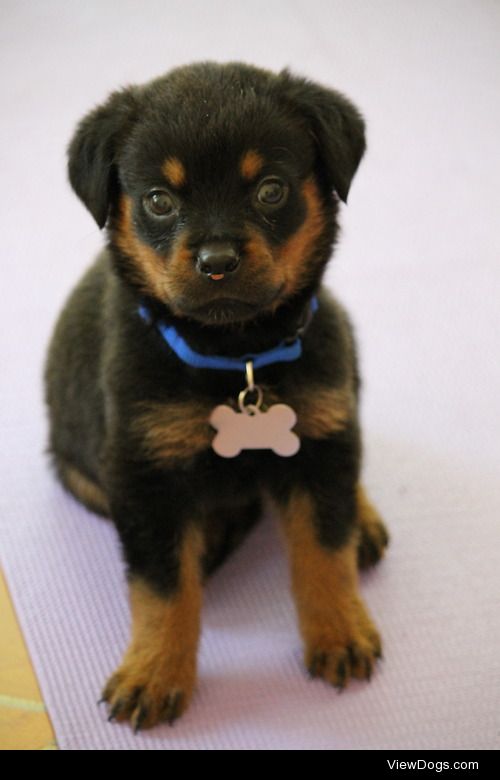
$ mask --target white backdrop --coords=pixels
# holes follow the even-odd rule
[[[500,180],[500,4],[491,0],[352,0],[154,1],[3,1],[0,8],[1,164],[2,304],[0,308],[0,503],[3,565],[60,746],[67,749],[338,748],[500,748],[499,484]],[[359,105],[368,120],[368,150],[342,214],[343,236],[326,280],[350,310],[357,327],[364,376],[363,421],[366,446],[365,483],[391,528],[393,542],[386,563],[363,579],[363,591],[385,638],[385,660],[370,684],[355,683],[340,696],[320,681],[309,682],[303,670],[283,554],[269,517],[207,590],[198,693],[188,714],[171,730],[166,726],[134,738],[127,726],[109,725],[95,704],[102,684],[118,662],[127,638],[126,592],[114,529],[82,509],[56,486],[44,456],[46,430],[41,387],[41,368],[50,331],[65,296],[102,242],[99,231],[66,184],[65,149],[77,120],[117,86],[147,80],[181,63],[208,58],[224,61],[239,59],[277,69],[284,66],[343,91]]]

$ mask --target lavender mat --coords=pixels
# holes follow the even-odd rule
[[[254,2],[251,7],[225,2],[121,2],[117,27],[116,4],[91,0],[77,9],[64,2],[3,2],[1,50],[6,60],[0,81],[7,121],[2,124],[2,305],[0,309],[0,524],[2,565],[61,749],[153,749],[500,748],[500,612],[499,352],[500,248],[498,234],[500,163],[498,152],[500,7],[492,3],[446,2]],[[96,704],[102,684],[120,660],[129,633],[126,591],[114,527],[85,511],[57,487],[43,454],[46,436],[40,377],[44,352],[57,310],[102,239],[65,184],[64,150],[76,119],[117,85],[154,76],[174,64],[201,57],[248,59],[275,68],[287,63],[352,95],[369,117],[369,150],[342,216],[343,238],[328,282],[348,306],[357,325],[365,382],[363,413],[366,447],[365,483],[391,527],[393,542],[386,563],[362,579],[362,590],[385,639],[385,660],[370,684],[356,682],[341,695],[304,674],[283,552],[273,520],[269,516],[209,585],[204,609],[199,684],[191,709],[180,722],[134,737],[126,725],[108,724]]]

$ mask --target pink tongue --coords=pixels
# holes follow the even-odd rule
[[[220,280],[224,278],[224,274],[210,274],[210,278],[213,280]]]

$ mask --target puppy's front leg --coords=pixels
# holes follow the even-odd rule
[[[120,533],[124,554],[128,564],[129,592],[132,622],[131,639],[121,665],[109,680],[101,696],[108,704],[110,718],[118,721],[129,720],[136,731],[141,728],[148,728],[162,721],[173,722],[186,708],[192,695],[196,679],[196,660],[200,626],[200,614],[202,598],[201,571],[202,539],[200,529],[184,515],[175,517],[175,493],[155,492],[150,484],[142,510],[134,509],[138,493],[128,504],[121,499],[119,510],[115,502],[114,518]],[[182,503],[181,497],[177,495],[177,502]]]
[[[328,481],[321,481],[322,468],[318,468],[318,473],[301,486],[295,487],[285,501],[280,501],[280,509],[290,560],[292,588],[304,645],[305,664],[311,675],[321,677],[341,690],[352,677],[369,679],[377,659],[381,654],[380,638],[358,591],[357,565],[358,533],[355,523],[355,486],[343,480],[336,484],[334,472]]]

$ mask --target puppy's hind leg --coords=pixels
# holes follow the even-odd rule
[[[364,569],[374,565],[383,557],[386,548],[389,542],[389,534],[378,512],[368,499],[362,486],[358,484],[356,496],[356,518],[360,533],[358,547],[358,564],[361,569]]]
[[[59,458],[54,458],[54,464],[60,480],[65,488],[80,502],[90,510],[99,515],[106,517],[110,517],[110,511],[108,499],[104,491],[95,481],[91,479],[76,467],[65,461]]]
[[[211,576],[214,571],[219,568],[230,555],[243,541],[259,520],[262,509],[262,503],[259,497],[248,501],[247,503],[230,507],[224,506],[207,512],[203,524],[203,529],[205,544],[205,551],[202,561],[203,575],[205,579]]]

